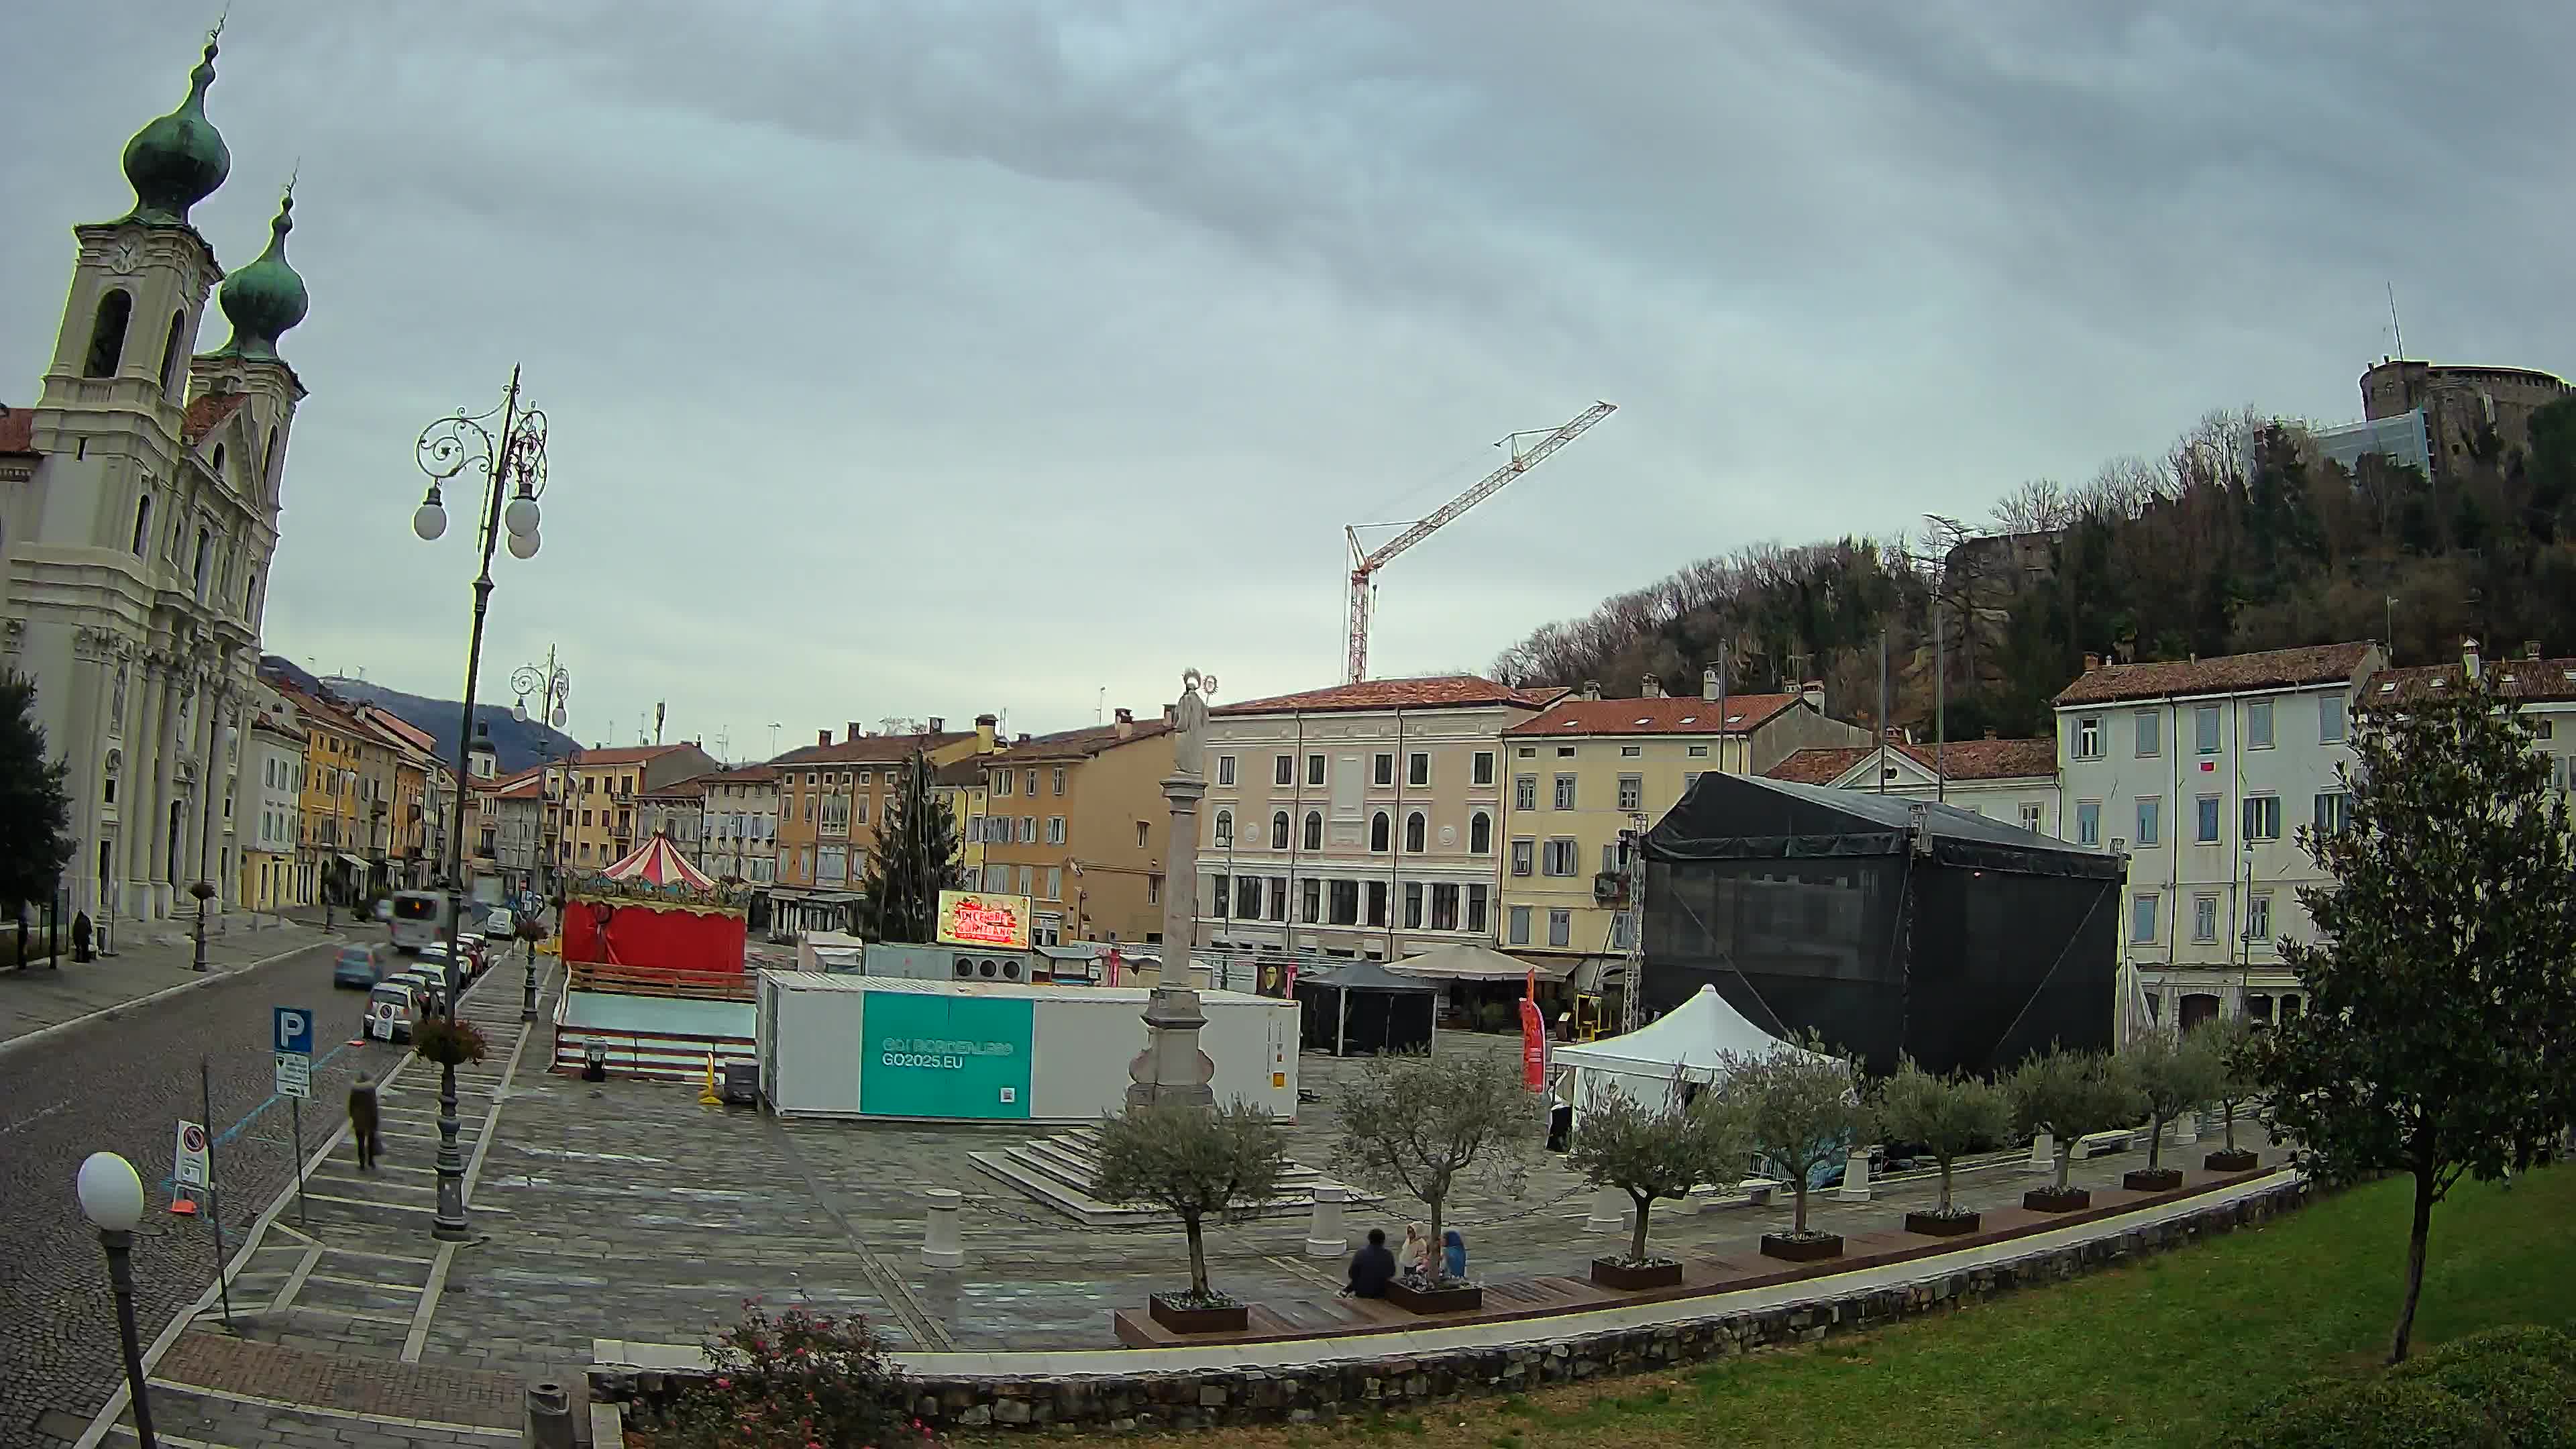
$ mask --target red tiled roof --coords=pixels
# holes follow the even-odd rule
[[[710,773],[696,778],[708,785],[734,783],[776,783],[777,771],[773,764],[763,763]]]
[[[2576,658],[2512,659],[2483,660],[2481,674],[2495,683],[2506,697],[2527,701],[2552,702],[2576,700]],[[2463,677],[2462,664],[2383,669],[2372,676],[2360,697],[2364,705],[2428,696],[2436,688],[2457,688]]]
[[[934,734],[864,735],[855,740],[845,739],[829,745],[810,745],[782,754],[769,763],[775,766],[797,766],[826,763],[879,763],[908,759],[917,748],[926,751],[945,747],[974,736],[969,732],[950,731]]]
[[[583,768],[645,763],[687,746],[679,744],[605,748],[580,751],[574,763]]]
[[[637,791],[638,798],[687,797],[703,797],[710,776],[696,776],[672,782],[656,789]]]
[[[182,437],[184,442],[193,445],[228,419],[248,401],[248,393],[204,394],[190,402],[182,418]]]
[[[1893,747],[1928,771],[1942,773],[1952,782],[2054,776],[2056,769],[2056,743],[2049,739],[1979,739],[1949,742],[1938,749],[1928,744],[1899,744]],[[1816,785],[1828,784],[1877,751],[1873,746],[1813,747],[1798,750],[1762,773],[1769,778]]]
[[[1090,758],[1112,748],[1168,735],[1173,728],[1169,722],[1158,719],[1133,723],[1128,734],[1121,736],[1116,724],[1100,725],[1038,736],[989,755],[974,757],[978,761],[1017,762]]]
[[[29,454],[35,452],[32,441],[33,411],[0,405],[0,453]]]
[[[415,749],[426,754],[435,755],[437,743],[435,737],[408,721],[380,707],[362,706],[361,718],[384,729]]]
[[[2350,680],[2377,646],[2366,641],[2276,650],[2187,661],[2167,661],[2106,665],[2086,672],[2055,697],[2054,704],[2062,706],[2179,696],[2222,694]]]
[[[1722,721],[1718,703],[1694,696],[1588,700],[1567,698],[1550,705],[1536,715],[1502,732],[1508,736],[1641,735],[1748,733],[1799,702],[1800,696],[1792,694],[1731,695],[1724,704]]]
[[[1228,704],[1212,709],[1211,714],[1230,715],[1512,705],[1538,708],[1566,692],[1553,686],[1524,691],[1473,674],[1373,680]]]

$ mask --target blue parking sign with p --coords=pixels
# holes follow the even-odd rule
[[[313,1014],[304,1008],[278,1007],[273,1010],[274,1039],[273,1052],[310,1056],[312,1049]]]

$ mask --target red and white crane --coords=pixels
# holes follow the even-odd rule
[[[1549,431],[1530,430],[1512,433],[1497,443],[1511,450],[1510,461],[1428,516],[1405,526],[1404,531],[1372,550],[1363,550],[1358,529],[1392,526],[1379,524],[1347,526],[1345,531],[1352,562],[1348,580],[1346,684],[1365,679],[1375,577],[1379,569],[1527,471],[1615,411],[1615,405],[1602,400],[1563,425]],[[1524,449],[1520,440],[1533,437],[1539,440]]]

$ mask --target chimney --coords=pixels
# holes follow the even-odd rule
[[[1721,689],[1719,672],[1715,666],[1709,666],[1703,670],[1702,689],[1702,700],[1714,702],[1719,699]]]
[[[2535,640],[2524,641],[2522,657],[2528,660],[2538,660],[2542,658],[2541,647],[2539,642]]]
[[[1015,743],[1021,745],[1026,745],[1032,742],[1032,736],[1027,732],[1021,732],[1017,737]]]
[[[1132,709],[1121,707],[1114,710],[1114,725],[1117,736],[1122,739],[1131,737],[1134,731],[1134,721]]]
[[[2466,679],[2472,682],[2477,681],[2481,676],[2481,664],[2478,641],[2473,637],[2464,637],[2461,646],[2464,671]]]
[[[1994,727],[1990,726],[1984,729],[1983,738],[1989,740],[1994,740],[1998,738],[1997,730]]]
[[[945,721],[944,717],[933,716],[928,718],[927,732],[933,734],[945,733]]]
[[[860,739],[869,732],[864,731],[860,722],[850,720],[847,724],[845,739],[853,741]]]
[[[2083,668],[2086,673],[2095,672],[2103,666],[2101,656],[2095,653],[2088,652],[2083,657]]]
[[[1167,704],[1162,707],[1161,717],[1163,722],[1168,725],[1173,725],[1177,723],[1176,704]]]
[[[828,747],[831,743],[832,732],[828,728],[818,730],[818,746]]]
[[[1809,680],[1801,683],[1798,691],[1802,699],[1822,713],[1825,708],[1825,688],[1822,680]]]
[[[997,746],[997,716],[990,712],[977,715],[975,722],[979,753],[991,753]]]
[[[1665,698],[1665,692],[1658,675],[1651,673],[1642,675],[1641,686],[1641,698]]]
[[[1601,686],[1598,680],[1586,680],[1577,698],[1588,701],[1598,701],[1601,697]]]

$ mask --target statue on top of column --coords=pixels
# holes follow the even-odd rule
[[[1205,697],[1214,695],[1217,683],[1216,676],[1191,668],[1183,672],[1184,689],[1174,710],[1174,765],[1176,775],[1194,777],[1202,775],[1203,750],[1208,710]]]

